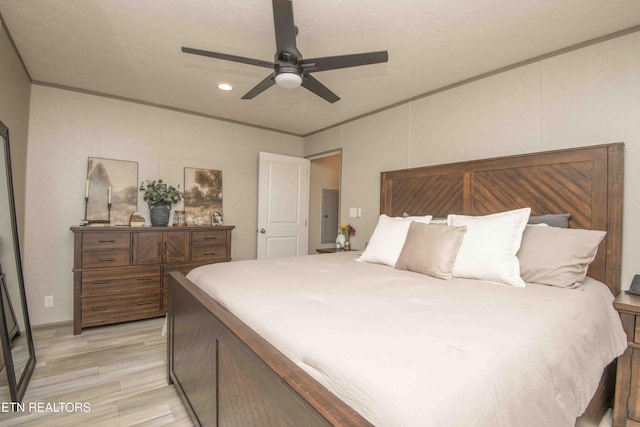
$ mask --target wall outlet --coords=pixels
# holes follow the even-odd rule
[[[45,307],[53,307],[53,296],[49,295],[51,296],[45,296],[45,303],[44,301]]]

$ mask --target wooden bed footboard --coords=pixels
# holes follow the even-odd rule
[[[279,426],[289,425],[322,426],[338,425],[351,426],[371,426],[369,422],[331,393],[257,334],[178,272],[172,272],[169,281],[168,344],[168,382],[174,384],[195,424],[206,426]]]

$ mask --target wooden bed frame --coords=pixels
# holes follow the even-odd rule
[[[362,426],[371,424],[311,377],[209,296],[179,273],[173,272],[169,284],[168,343],[168,382],[174,383],[194,422],[199,425],[267,425],[339,425]],[[479,215],[531,206],[533,216],[548,213],[571,213],[570,227],[605,230],[607,234],[589,271],[589,275],[607,284],[615,296],[620,292],[622,221],[623,143],[530,154],[386,172],[381,173],[381,213],[399,217],[403,214],[445,216],[450,213]],[[596,423],[612,403],[615,367],[613,362],[604,372],[599,389],[584,415],[577,420],[577,425]]]

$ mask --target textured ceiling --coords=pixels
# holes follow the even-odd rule
[[[240,100],[241,96],[269,74],[268,69],[185,54],[179,50],[183,46],[272,61],[275,47],[271,1],[262,0],[0,0],[0,12],[33,81],[112,95],[302,135],[307,134],[462,80],[589,40],[640,25],[640,0],[293,0],[295,22],[299,29],[298,48],[307,58],[382,50],[389,51],[389,63],[315,73],[315,77],[342,98],[336,104],[330,104],[302,88],[287,90],[275,86],[252,100]],[[235,87],[231,92],[220,91],[215,86],[226,81]]]

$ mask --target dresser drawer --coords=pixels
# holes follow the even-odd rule
[[[82,322],[101,321],[107,319],[159,312],[161,305],[161,293],[160,289],[151,290],[119,293],[106,296],[87,297],[82,299]]]
[[[227,231],[215,231],[205,231],[191,232],[191,246],[203,246],[222,245],[226,245],[227,241]]]
[[[84,252],[82,254],[82,262],[81,264],[83,269],[94,268],[119,267],[128,266],[130,263],[130,250],[117,250],[115,251],[106,251]]]
[[[82,249],[85,250],[118,249],[126,249],[130,247],[130,232],[88,232],[83,234]]]
[[[82,273],[82,296],[85,297],[132,290],[161,288],[161,271],[160,267],[143,267],[139,268],[122,269],[115,271],[91,271]]]
[[[226,246],[203,246],[199,247],[192,247],[192,261],[194,262],[213,261],[225,259],[227,258]]]

